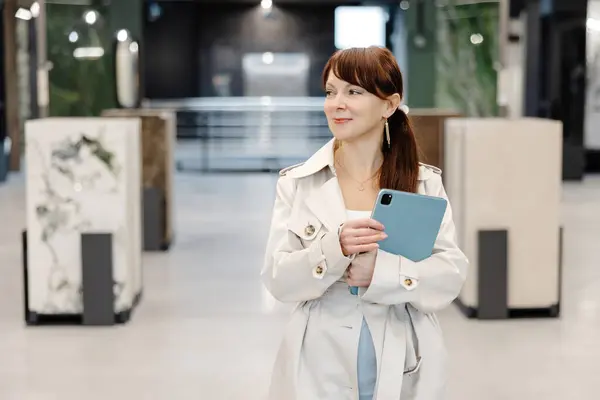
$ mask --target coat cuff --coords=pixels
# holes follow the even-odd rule
[[[316,278],[321,279],[328,274],[334,274],[337,276],[342,276],[352,261],[353,257],[346,257],[342,252],[341,246],[339,242],[339,236],[332,232],[331,232],[324,235],[321,239],[321,254],[322,262],[319,263],[319,267],[316,268],[313,274]]]
[[[418,287],[419,281],[418,267],[416,263],[404,257],[395,255],[382,250],[378,250],[376,258],[373,277],[370,285],[362,294],[362,299],[366,301],[374,303],[393,304],[397,298],[401,297],[403,292],[415,290]]]
[[[410,259],[400,256],[399,259],[400,259],[399,266],[400,264],[400,269],[399,273],[402,287],[408,290],[413,290],[418,286],[419,282],[418,264]]]

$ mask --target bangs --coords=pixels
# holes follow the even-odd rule
[[[376,47],[371,47],[367,48],[354,48],[337,51],[331,58],[323,71],[322,82],[324,88],[331,72],[338,78],[349,83],[363,88],[369,92],[380,97],[396,92],[395,88],[389,88],[390,77],[386,70],[386,57],[382,57],[384,50]]]

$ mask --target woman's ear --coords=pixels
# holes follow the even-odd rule
[[[386,103],[386,108],[384,118],[388,118],[397,110],[400,105],[401,101],[401,96],[397,93],[395,93],[387,98]]]

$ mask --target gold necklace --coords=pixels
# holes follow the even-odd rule
[[[380,171],[382,166],[379,167],[373,176],[363,181],[362,182],[354,178],[345,167],[342,162],[338,159],[336,160],[339,165],[346,173],[351,179],[358,183],[358,190],[362,192],[363,191],[365,190],[364,184],[372,180],[378,175]]]

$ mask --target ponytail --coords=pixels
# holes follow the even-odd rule
[[[390,141],[390,145],[388,146],[387,138],[384,131],[382,147],[384,158],[379,181],[379,185],[381,189],[390,189],[414,193],[417,191],[419,170],[419,163],[418,150],[415,136],[413,132],[412,126],[406,113],[402,109],[397,109],[388,120]]]

